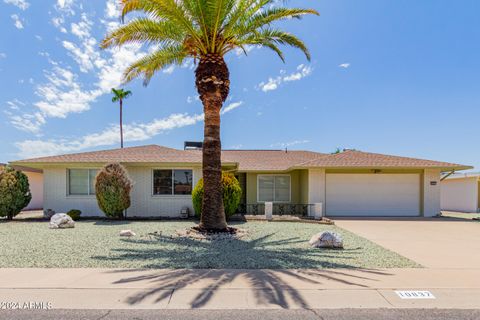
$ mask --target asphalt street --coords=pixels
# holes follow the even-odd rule
[[[48,320],[52,319],[95,320],[151,320],[155,319],[174,320],[202,320],[223,319],[234,320],[238,319],[251,320],[293,320],[297,319],[316,320],[412,320],[480,320],[480,310],[430,309],[362,309],[298,310],[185,310],[56,310],[0,310],[0,319],[19,320]]]

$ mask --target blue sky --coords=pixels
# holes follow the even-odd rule
[[[313,54],[309,64],[300,52],[286,48],[287,63],[283,63],[268,50],[252,48],[246,57],[232,52],[227,58],[231,73],[231,94],[222,116],[222,142],[225,149],[279,148],[304,149],[326,152],[334,151],[337,147],[455,162],[480,167],[480,149],[476,149],[479,137],[477,122],[480,117],[480,21],[477,16],[480,9],[479,1],[445,1],[325,0],[321,1],[291,0],[288,5],[316,8],[322,16],[282,23],[282,27],[304,39]],[[113,148],[118,146],[118,107],[111,102],[110,87],[118,86],[123,69],[147,49],[132,46],[119,50],[99,51],[98,44],[105,32],[119,23],[114,1],[42,0],[0,0],[0,86],[0,162],[30,157]],[[153,143],[182,149],[184,140],[203,140],[202,106],[196,97],[192,61],[181,67],[170,68],[155,76],[146,89],[138,80],[126,86],[134,94],[125,104],[126,147]]]

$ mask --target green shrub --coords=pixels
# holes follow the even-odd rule
[[[69,215],[74,221],[79,220],[80,217],[82,212],[79,210],[73,209],[67,212],[68,217]]]
[[[8,220],[12,220],[18,213],[30,203],[32,196],[29,187],[28,177],[22,172],[7,166],[6,168],[0,169],[0,216],[6,216]]]
[[[228,218],[234,214],[239,206],[242,194],[242,190],[240,185],[238,181],[232,173],[223,172],[222,175],[223,199],[225,213],[227,218]],[[197,217],[201,217],[203,195],[204,193],[203,183],[203,179],[200,179],[194,189],[192,193],[192,198],[194,210]]]
[[[105,166],[97,175],[95,179],[95,184],[96,196],[99,207],[105,214],[107,217],[116,218],[122,218],[124,210],[130,207],[131,202],[130,197],[130,192],[132,188],[132,183],[125,168],[121,165],[117,163],[113,163]]]

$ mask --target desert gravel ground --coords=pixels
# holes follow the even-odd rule
[[[213,268],[236,269],[346,268],[388,268],[421,267],[414,262],[350,232],[331,225],[310,224],[285,222],[259,222],[233,223],[234,226],[247,230],[248,235],[238,240],[207,241],[172,237],[177,230],[189,228],[195,224],[190,221],[108,221],[103,220],[91,221],[77,221],[75,229],[50,230],[46,221],[0,221],[0,267],[63,267],[148,268],[184,268],[207,269]],[[312,249],[307,243],[311,236],[325,230],[334,230],[344,237],[345,250]],[[138,235],[131,238],[118,237],[121,229],[131,229]]]

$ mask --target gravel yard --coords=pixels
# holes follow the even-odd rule
[[[175,231],[193,226],[194,222],[182,221],[144,221],[140,222],[124,221],[78,221],[74,229],[49,230],[47,222],[19,221],[10,222],[0,221],[0,267],[87,267],[128,268],[183,268],[214,269],[218,268],[239,269],[320,268],[388,268],[421,267],[414,262],[354,234],[334,226],[327,225],[281,222],[252,222],[231,224],[247,230],[248,235],[240,240],[216,241],[204,241],[182,238],[171,238]],[[334,230],[344,237],[345,250],[311,249],[308,242],[311,236],[325,230]],[[119,231],[123,229],[132,229],[138,236],[131,238],[120,238]]]

